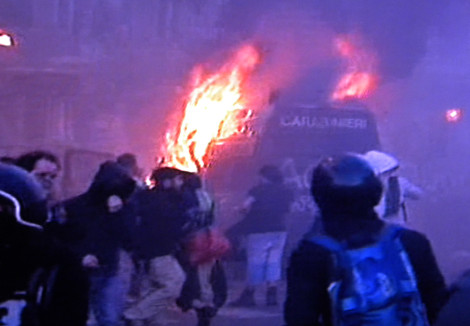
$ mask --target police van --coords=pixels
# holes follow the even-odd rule
[[[221,225],[227,229],[244,217],[238,209],[246,196],[249,189],[257,183],[257,173],[263,164],[273,164],[279,167],[283,173],[287,185],[291,188],[295,195],[287,221],[291,241],[296,242],[308,229],[314,220],[315,206],[309,191],[312,170],[322,157],[347,152],[363,153],[373,149],[381,149],[375,118],[369,109],[361,103],[335,104],[295,104],[287,102],[280,102],[274,108],[262,129],[256,130],[253,137],[246,137],[238,142],[227,144],[227,151],[217,157],[213,166],[209,168],[207,177],[218,202],[219,209],[218,215]]]

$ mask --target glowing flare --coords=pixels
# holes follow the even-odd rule
[[[202,73],[202,69],[198,69],[193,83],[194,87],[185,102],[183,117],[176,131],[166,133],[167,142],[164,151],[165,165],[188,171],[195,172],[208,166],[212,149],[214,145],[222,143],[237,134],[243,133],[246,129],[246,123],[252,117],[252,112],[246,108],[246,103],[243,92],[243,86],[246,79],[250,77],[260,60],[260,56],[257,50],[251,46],[245,46],[236,53],[233,59],[222,67],[217,73],[204,77]]]
[[[11,47],[14,45],[13,38],[12,36],[4,32],[0,31],[0,46],[7,47]]]
[[[458,108],[453,108],[455,109],[450,109],[446,111],[446,120],[449,122],[457,122],[461,120],[463,114],[463,110]]]
[[[341,38],[337,40],[337,47],[339,54],[347,60],[348,66],[348,71],[339,81],[332,95],[332,100],[339,101],[353,99],[360,99],[365,97],[370,94],[370,92],[376,88],[377,82],[377,77],[375,73],[375,69],[376,61],[374,56],[363,49],[359,49],[349,38]]]
[[[344,75],[338,84],[334,93],[333,94],[333,100],[342,100],[354,98],[363,98],[367,96],[371,90],[371,89],[375,88],[375,78],[372,74],[368,73],[360,72],[354,72]]]

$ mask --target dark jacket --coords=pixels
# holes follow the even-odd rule
[[[228,234],[232,241],[236,242],[239,237],[252,233],[280,232],[286,230],[285,217],[289,210],[294,197],[292,191],[287,187],[281,183],[263,183],[251,188],[248,193],[248,197],[254,198],[254,201],[243,219],[229,230]]]
[[[137,245],[136,254],[137,258],[147,260],[175,253],[178,245],[184,234],[184,226],[187,221],[186,209],[187,209],[183,196],[179,193],[173,190],[154,189],[141,192],[138,197],[138,213],[140,223],[136,235],[136,241]]]
[[[130,250],[132,245],[129,228],[133,215],[133,211],[129,205],[124,205],[122,209],[114,213],[109,213],[106,200],[113,195],[117,195],[125,202],[129,197],[134,189],[135,183],[126,173],[123,169],[113,162],[105,162],[100,168],[87,192],[81,195],[66,201],[63,205],[66,217],[66,223],[58,228],[55,232],[64,242],[68,244],[80,259],[90,253],[98,258],[100,267],[92,272],[104,275],[113,275],[117,272],[120,248]]]
[[[284,310],[285,325],[292,326],[331,325],[330,306],[327,290],[330,278],[328,269],[331,264],[332,254],[326,249],[305,239],[300,244],[291,256],[287,274],[287,295]],[[419,290],[424,304],[425,304],[430,322],[435,320],[439,311],[447,299],[447,291],[443,277],[438,267],[429,242],[425,236],[413,230],[403,229],[399,235],[401,241],[408,254],[416,275]],[[325,233],[340,241],[347,239],[367,244],[371,238],[379,233],[384,225],[372,211],[367,218],[356,219],[352,218],[336,219],[325,223]]]

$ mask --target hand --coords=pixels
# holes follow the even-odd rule
[[[108,210],[110,213],[114,213],[119,211],[123,206],[123,202],[121,198],[120,197],[116,195],[111,195],[113,196],[108,197],[107,202]]]
[[[93,254],[89,254],[85,256],[84,256],[82,260],[82,266],[86,267],[87,268],[98,268],[99,266],[99,262],[98,258],[94,255]]]

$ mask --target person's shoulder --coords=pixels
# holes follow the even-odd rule
[[[74,209],[85,206],[88,203],[89,199],[87,195],[86,194],[83,194],[67,199],[57,205],[63,207],[67,210],[72,209]]]
[[[327,274],[328,267],[331,264],[334,254],[324,247],[317,244],[309,239],[304,239],[298,244],[297,248],[293,250],[290,256],[288,267],[289,273],[293,273],[311,279],[324,278]]]
[[[427,238],[425,234],[416,230],[411,229],[406,227],[399,226],[399,234],[401,238],[411,239],[420,240],[427,240]]]
[[[330,255],[329,250],[324,246],[320,245],[317,241],[317,236],[313,235],[308,235],[303,238],[299,243],[297,247],[292,251],[292,257],[303,260],[308,261],[320,261],[326,259],[324,258]]]
[[[401,241],[407,250],[408,251],[419,251],[426,250],[430,247],[430,243],[428,238],[425,234],[418,231],[403,227],[399,232],[399,236]]]

